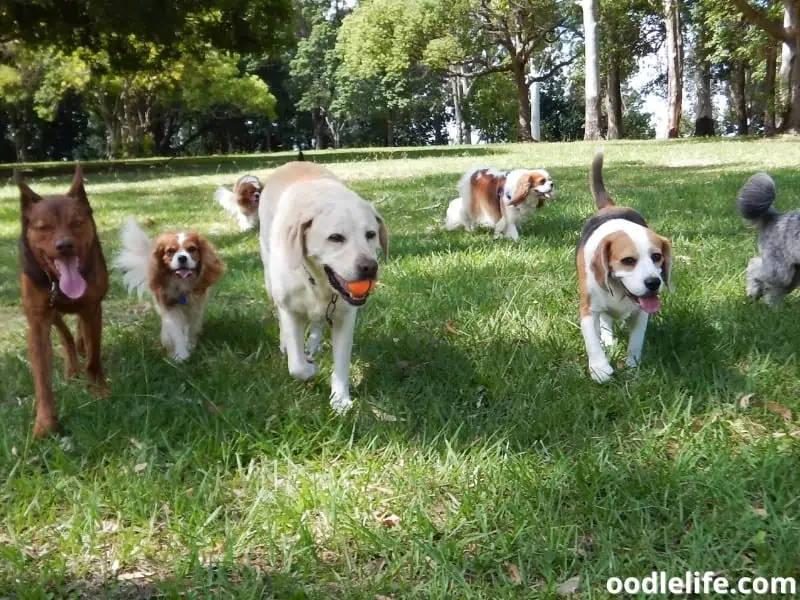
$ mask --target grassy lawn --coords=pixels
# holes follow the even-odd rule
[[[201,342],[188,364],[173,365],[159,348],[157,316],[147,303],[126,296],[116,273],[105,305],[104,360],[113,395],[106,401],[93,401],[82,380],[64,382],[57,355],[54,384],[68,438],[32,441],[32,391],[17,281],[18,202],[15,188],[0,187],[0,597],[145,597],[151,594],[236,597],[325,598],[551,598],[559,585],[579,575],[581,598],[606,598],[606,578],[711,570],[736,576],[800,576],[800,418],[800,380],[800,299],[792,295],[777,312],[744,298],[744,266],[756,250],[756,233],[744,227],[732,204],[739,186],[756,170],[768,170],[777,178],[779,208],[800,207],[800,144],[788,140],[754,141],[606,143],[606,183],[619,202],[635,207],[674,245],[676,289],[650,324],[640,369],[620,367],[611,383],[599,387],[589,379],[580,329],[572,253],[583,219],[593,212],[586,174],[595,146],[583,143],[519,145],[413,154],[325,157],[331,168],[382,211],[391,233],[391,258],[383,267],[382,284],[361,313],[354,353],[354,411],[343,419],[333,416],[327,404],[331,356],[323,353],[321,376],[307,384],[291,380],[279,350],[277,324],[265,294],[255,234],[242,234],[211,200],[214,186],[241,174],[234,159],[205,159],[203,167],[174,165],[91,173],[87,182],[107,259],[116,251],[119,225],[129,214],[160,228],[193,226],[210,235],[225,257],[229,270],[211,301]],[[490,234],[444,233],[443,214],[461,172],[481,163],[499,167],[546,166],[557,183],[559,198],[524,225],[520,244],[493,241]],[[32,185],[39,193],[67,190],[69,175],[47,174]],[[274,163],[249,156],[248,169],[265,177]]]

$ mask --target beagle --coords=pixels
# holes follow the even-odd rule
[[[593,161],[590,173],[590,185],[598,212],[584,223],[577,247],[576,261],[580,298],[580,324],[587,351],[590,375],[595,382],[602,383],[611,378],[613,369],[603,349],[613,344],[613,319],[631,321],[632,328],[628,345],[626,363],[630,368],[639,365],[649,315],[658,312],[661,306],[659,292],[664,288],[668,289],[672,257],[671,246],[668,240],[649,229],[643,217],[633,209],[616,205],[605,189],[602,177],[603,155],[598,151]]]

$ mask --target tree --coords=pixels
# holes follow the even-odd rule
[[[760,5],[755,5],[747,0],[732,0],[732,4],[739,10],[745,20],[761,29],[775,41],[783,43],[785,49],[781,68],[782,72],[788,74],[789,86],[789,107],[783,127],[786,132],[795,135],[800,135],[800,61],[796,57],[797,49],[800,42],[800,0],[783,0],[784,19],[782,24]],[[777,2],[771,1],[768,6],[777,6]]]
[[[180,43],[190,38],[199,40],[219,50],[265,53],[279,50],[289,42],[290,0],[139,0],[122,5],[116,0],[0,0],[0,42],[21,41],[33,47],[56,47],[65,52],[71,52],[80,48],[95,52],[107,51],[114,69],[131,69],[142,63],[153,60],[153,56],[143,52],[145,46],[128,43],[132,38],[158,51],[158,58],[175,59],[180,53]]]
[[[673,138],[679,137],[682,110],[683,74],[683,48],[680,13],[680,0],[664,0],[664,17],[666,29],[667,52],[668,110],[667,137]]]
[[[706,2],[699,0],[691,8],[691,20],[694,27],[694,40],[692,60],[694,69],[694,82],[696,101],[694,135],[698,137],[715,136],[715,125],[713,116],[712,95],[712,78],[710,54],[711,54],[712,33],[708,27]]]
[[[586,97],[585,116],[584,139],[589,140],[595,140],[600,139],[600,100],[597,33],[597,11],[596,0],[582,0],[584,32],[585,62],[585,93]]]

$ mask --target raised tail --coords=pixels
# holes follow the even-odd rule
[[[236,202],[234,193],[226,188],[219,186],[214,193],[214,198],[217,203],[227,211],[233,215],[237,215],[239,211]]]
[[[597,151],[591,165],[590,176],[590,186],[597,208],[600,209],[615,205],[615,203],[606,190],[603,180],[602,173],[604,161],[604,157],[602,151]]]
[[[750,178],[740,190],[737,200],[737,206],[743,217],[759,226],[762,226],[780,213],[772,207],[776,194],[775,182],[767,173],[757,173]]]
[[[133,218],[128,218],[124,224],[120,233],[121,243],[121,249],[114,261],[114,267],[123,272],[123,281],[129,293],[136,291],[140,297],[148,291],[149,266],[152,250],[151,241]]]

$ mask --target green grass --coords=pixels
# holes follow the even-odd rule
[[[502,146],[417,155],[325,157],[356,191],[379,205],[391,232],[391,258],[383,267],[382,284],[361,313],[354,354],[354,411],[343,419],[331,415],[327,402],[330,353],[323,355],[321,376],[306,384],[291,380],[278,349],[277,324],[265,294],[255,235],[241,234],[211,201],[213,186],[235,179],[237,159],[209,158],[204,166],[89,175],[88,186],[107,258],[116,252],[118,228],[127,214],[154,220],[154,229],[192,225],[211,235],[230,268],[212,299],[200,345],[186,365],[171,364],[158,345],[158,319],[147,303],[126,297],[116,273],[105,305],[104,360],[113,395],[106,401],[93,401],[81,380],[64,382],[58,358],[54,383],[69,441],[31,439],[32,392],[16,278],[18,211],[15,189],[0,187],[0,583],[0,595],[21,598],[143,596],[342,598],[552,598],[559,583],[580,575],[582,598],[604,598],[607,577],[644,576],[653,571],[725,571],[728,576],[778,575],[799,577],[800,458],[798,418],[785,419],[771,402],[800,412],[799,299],[791,295],[778,312],[744,299],[744,267],[757,248],[755,233],[745,228],[732,207],[737,189],[754,170],[768,169],[778,181],[780,208],[800,207],[800,145],[790,140],[753,141],[606,143],[606,183],[619,202],[638,208],[673,245],[675,290],[649,328],[642,367],[623,369],[604,387],[589,381],[579,321],[572,252],[583,219],[593,212],[585,176],[595,146],[581,143]],[[559,198],[525,225],[519,245],[441,229],[443,214],[461,172],[475,164],[547,166],[556,180]],[[66,189],[70,177],[51,175],[33,184],[40,193]],[[266,176],[272,159],[252,157],[249,169]],[[751,408],[740,408],[739,398],[755,393]]]

